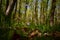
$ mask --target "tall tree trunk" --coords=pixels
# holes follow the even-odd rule
[[[38,10],[37,6],[38,4],[38,0],[36,0],[35,5],[35,15],[36,25],[38,22]]]
[[[44,11],[45,9],[45,22],[46,26],[48,24],[47,20],[48,16],[47,10],[48,12],[48,1],[50,0],[46,0],[45,7]]]
[[[52,0],[52,5],[50,13],[51,13],[50,18],[50,26],[54,25],[54,14],[56,6],[56,0]]]
[[[45,15],[44,14],[44,2],[45,1],[41,0],[41,6],[40,13],[41,11],[40,16],[40,20],[41,24],[44,24]]]
[[[1,15],[2,17],[1,13],[2,15],[2,0],[0,0],[0,14],[1,12],[0,17],[0,26],[2,26],[1,23],[2,25]]]
[[[57,24],[60,24],[60,0],[57,0],[57,7],[56,5],[57,9],[57,11],[56,9],[57,13],[56,15],[57,17],[56,21],[57,19]]]
[[[2,0],[0,0],[0,11],[1,13],[2,5]]]
[[[28,0],[26,0],[25,11],[25,22],[27,25],[28,17],[27,19],[27,14],[28,4]]]
[[[0,10],[1,8],[2,0],[0,0]]]
[[[5,20],[9,27],[10,25],[11,27],[11,15],[15,5],[17,1],[18,0],[12,0],[10,4],[9,4],[5,14],[6,15]]]
[[[4,15],[7,15],[11,13],[12,12],[17,1],[18,0],[12,0],[8,7],[6,11],[6,14]]]
[[[21,0],[19,2],[19,15],[21,18]]]
[[[7,9],[9,4],[9,0],[6,0],[6,11]]]

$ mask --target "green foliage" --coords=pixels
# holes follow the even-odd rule
[[[60,24],[56,24],[58,25],[55,25],[52,27],[53,31],[59,31],[60,33]]]
[[[8,36],[9,29],[1,28],[0,29],[0,40],[7,40]]]
[[[14,30],[9,30],[8,34],[7,37],[8,35],[7,40],[11,40],[14,34]]]
[[[38,1],[37,1],[37,5],[35,4],[35,0],[20,0],[21,2],[20,2],[21,4],[19,4],[19,2],[17,1],[17,5],[16,5],[17,7],[14,8],[13,12],[10,13],[9,15],[6,16],[5,13],[6,10],[5,9],[6,9],[6,0],[4,0],[2,1],[2,4],[0,3],[0,40],[11,40],[12,37],[14,32],[16,32],[18,34],[24,37],[28,37],[28,34],[30,31],[37,29],[43,33],[48,32],[49,34],[51,32],[59,31],[60,32],[60,24],[55,24],[56,25],[50,26],[50,15],[51,13],[50,12],[51,11],[51,7],[52,7],[52,0],[42,0],[42,2],[39,4],[39,7],[38,7]],[[42,36],[42,37],[37,37],[37,36],[35,38],[33,38],[33,40],[52,40],[52,37],[44,37]],[[24,32],[22,31],[22,29],[16,29],[17,26],[18,28],[23,28],[26,27],[28,31]],[[42,22],[47,22],[43,24],[39,24],[41,19],[46,21],[45,21]],[[58,12],[55,17],[57,17],[57,15],[60,15],[58,13],[60,13],[58,10],[60,9],[57,8],[56,10],[58,11]],[[59,3],[60,3],[60,1],[58,0],[57,3],[56,3],[59,8]],[[28,25],[26,23],[27,23],[27,21],[31,23]],[[43,15],[44,16],[44,18],[43,17],[40,17],[40,15]],[[32,19],[30,19],[30,16],[33,16],[31,17]],[[24,7],[27,6],[27,9]],[[36,9],[35,9],[35,6],[36,6]],[[19,14],[19,11],[20,11],[20,14]],[[35,14],[35,11],[36,11],[36,14]],[[38,11],[39,11],[39,14],[38,14]],[[38,18],[38,15],[39,15],[39,18]],[[9,29],[11,27],[12,29]],[[25,14],[25,12],[27,13]],[[56,21],[58,21],[57,19]],[[41,3],[43,3],[41,4]],[[17,12],[15,13],[15,12]],[[44,19],[44,18],[46,18]],[[50,5],[49,4],[50,4]],[[46,17],[45,17],[46,16]],[[27,18],[26,17],[27,17]],[[38,18],[38,19],[37,19]],[[45,20],[46,19],[46,20]],[[39,20],[39,21],[38,20]]]

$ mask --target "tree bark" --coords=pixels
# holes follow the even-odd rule
[[[0,0],[0,9],[1,11],[2,4],[2,0]]]
[[[52,0],[52,7],[50,13],[51,13],[50,18],[50,25],[51,27],[54,23],[54,14],[56,6],[56,0]]]
[[[9,15],[11,12],[12,14],[12,12],[17,1],[18,0],[12,0],[8,7],[6,11],[6,14],[4,15]]]
[[[36,0],[35,5],[35,16],[36,24],[38,24],[38,11],[37,7],[38,3],[38,0]]]
[[[7,9],[9,4],[9,0],[6,0],[6,11]]]

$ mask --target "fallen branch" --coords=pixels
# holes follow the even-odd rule
[[[30,32],[28,37],[32,38],[36,36],[41,37],[42,35],[41,31],[40,33],[39,30],[36,30],[32,31],[31,34]],[[56,32],[47,33],[49,32],[43,34],[43,36],[49,36],[56,37],[60,37],[60,32],[56,31]]]

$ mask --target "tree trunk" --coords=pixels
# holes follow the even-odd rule
[[[35,5],[35,15],[36,25],[38,22],[37,23],[38,20],[38,11],[37,7],[38,3],[38,0],[36,0]]]
[[[6,11],[7,9],[9,4],[9,0],[6,0]]]
[[[56,6],[56,0],[52,0],[52,5],[50,13],[51,13],[50,18],[50,26],[53,26],[54,22],[54,14]]]
[[[16,0],[12,0],[8,7],[6,11],[6,14],[4,15],[8,15],[12,12],[16,2],[18,1]]]

